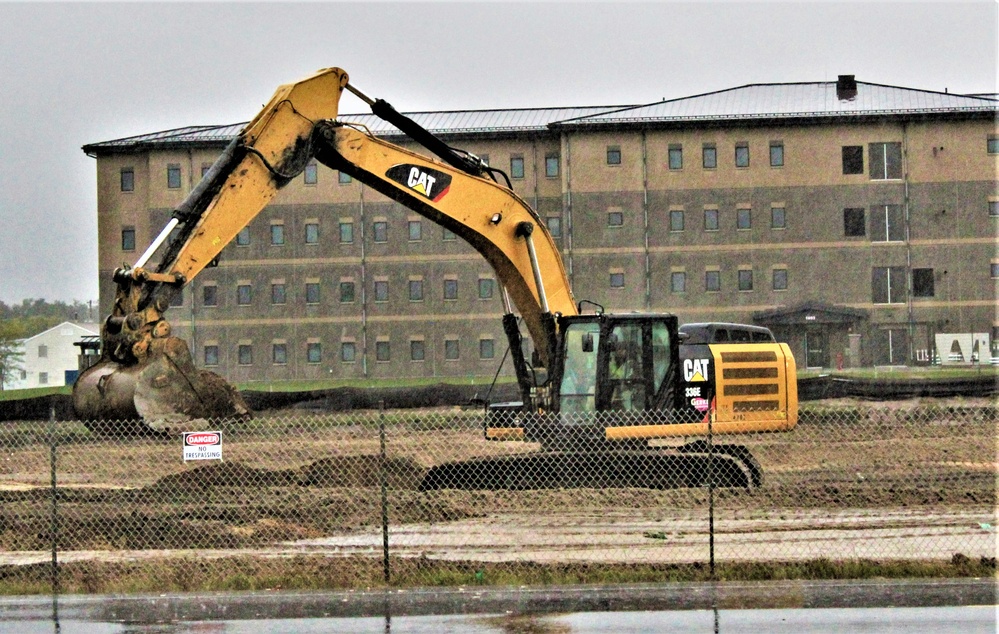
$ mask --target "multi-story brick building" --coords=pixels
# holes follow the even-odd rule
[[[640,106],[411,113],[411,117],[455,146],[463,147],[509,173],[515,191],[536,208],[562,250],[577,299],[594,300],[609,311],[647,310],[673,312],[683,321],[738,321],[766,325],[792,346],[801,366],[915,364],[930,360],[935,333],[949,332],[999,333],[997,317],[999,193],[996,186],[999,155],[996,100],[865,83],[844,75],[838,82],[754,85]],[[500,324],[502,304],[490,265],[454,235],[355,181],[319,165],[310,165],[223,252],[221,262],[191,282],[169,317],[202,363],[234,380],[492,375],[507,348]],[[84,146],[97,159],[101,310],[108,313],[114,290],[110,275],[117,264],[135,260],[240,125],[185,128]],[[404,146],[398,132],[369,115],[345,116]]]

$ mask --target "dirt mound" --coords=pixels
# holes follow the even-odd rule
[[[388,458],[383,462],[379,455],[347,455],[324,458],[302,468],[298,473],[298,484],[305,486],[361,487],[376,487],[381,485],[381,473],[385,473],[387,486],[394,489],[417,489],[426,471],[411,458]]]
[[[205,465],[163,477],[145,490],[150,491],[159,490],[163,491],[204,490],[215,487],[254,487],[285,486],[296,484],[296,472],[292,470],[272,470],[248,467],[238,462],[220,462],[218,463]]]

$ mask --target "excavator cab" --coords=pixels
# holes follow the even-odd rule
[[[568,317],[562,319],[562,344],[557,367],[561,370],[553,409],[567,415],[609,411],[641,411],[655,409],[671,409],[675,404],[675,394],[665,379],[678,364],[677,321],[673,315],[640,314],[609,316],[600,314]]]

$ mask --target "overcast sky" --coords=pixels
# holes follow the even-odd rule
[[[403,111],[644,103],[761,82],[826,81],[851,73],[862,81],[960,93],[997,92],[997,4],[986,0],[974,2],[616,3],[224,3],[214,4],[0,3],[0,87],[0,300],[9,303],[31,297],[65,301],[97,299],[96,163],[79,149],[85,144],[190,125],[235,123],[250,119],[278,86],[325,67],[339,66],[349,71],[352,83],[370,95],[384,98]],[[356,98],[344,96],[341,112],[366,111]]]

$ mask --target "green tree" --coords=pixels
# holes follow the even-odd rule
[[[23,326],[16,321],[6,320],[0,320],[0,391],[15,380],[17,374],[22,368],[21,364],[24,354],[20,341],[24,336]]]

